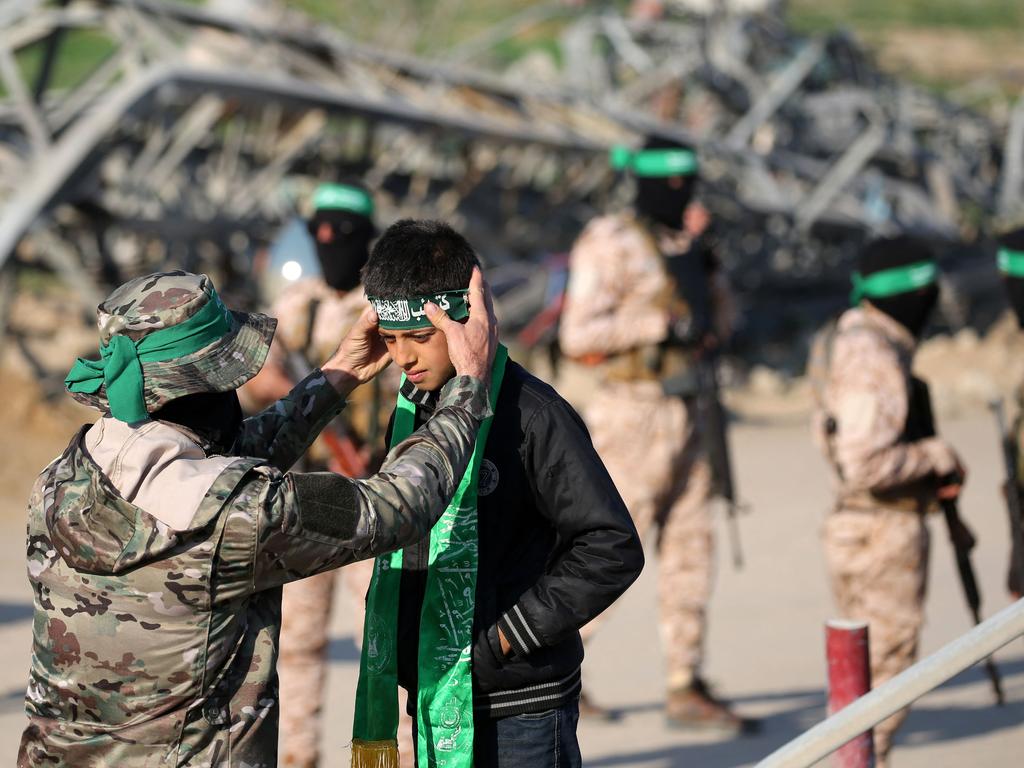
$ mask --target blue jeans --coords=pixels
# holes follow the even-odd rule
[[[577,737],[577,725],[579,717],[578,702],[574,700],[559,708],[538,713],[513,716],[496,720],[480,717],[474,719],[475,736],[474,743],[474,768],[582,768],[582,760]],[[416,740],[414,724],[414,745]]]

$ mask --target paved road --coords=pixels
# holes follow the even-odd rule
[[[582,722],[580,732],[586,765],[592,768],[696,766],[703,768],[749,765],[820,719],[823,713],[823,623],[831,610],[817,536],[828,496],[822,463],[808,443],[804,425],[745,424],[737,428],[734,439],[739,487],[755,508],[742,524],[749,565],[741,574],[732,571],[724,550],[711,615],[707,675],[747,715],[765,719],[759,736],[732,742],[701,738],[667,729],[662,714],[663,668],[654,622],[655,562],[619,604],[588,652],[584,675],[594,699],[621,708],[624,718],[613,724]],[[901,732],[893,762],[896,768],[985,767],[1019,765],[1024,745],[1024,641],[1017,641],[998,655],[1010,704],[996,709],[982,673],[971,669],[920,701]],[[0,667],[0,762],[12,763],[23,720],[21,704],[28,658],[29,596],[22,569],[23,545],[22,502],[10,501],[0,512],[0,645],[7,659]],[[995,490],[1000,463],[989,419],[980,414],[949,424],[947,434],[961,447],[972,468],[963,511],[982,539],[975,556],[988,615],[1009,602],[1002,586],[1007,544],[1005,516]],[[357,659],[347,620],[349,597],[340,590],[332,624],[327,768],[346,767]],[[924,652],[929,653],[968,629],[968,622],[940,519],[933,520],[933,557]]]

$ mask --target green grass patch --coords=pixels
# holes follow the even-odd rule
[[[64,32],[50,81],[50,89],[64,89],[73,87],[83,80],[115,50],[115,45],[111,39],[102,32],[83,29],[75,29]],[[19,51],[17,55],[17,62],[29,89],[33,88],[42,66],[46,42],[41,41]]]
[[[961,29],[1003,29],[1024,27],[1024,3],[1019,0],[828,0],[790,0],[788,18],[797,29],[810,32],[828,30],[843,26],[866,30],[877,30],[889,27],[953,27]]]

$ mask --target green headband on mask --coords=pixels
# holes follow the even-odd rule
[[[144,396],[144,378],[141,363],[170,361],[199,351],[227,335],[234,327],[233,317],[214,291],[203,308],[186,320],[173,326],[151,332],[137,342],[122,334],[114,334],[107,344],[100,344],[100,361],[78,359],[65,379],[65,384],[71,392],[93,394],[104,387],[112,416],[129,424],[149,419]]]
[[[380,328],[384,330],[411,330],[425,328],[432,325],[426,314],[425,305],[428,301],[434,303],[452,319],[458,321],[470,316],[467,298],[468,289],[452,291],[443,291],[432,294],[401,299],[389,299],[369,296],[368,298],[378,315]]]
[[[696,153],[692,150],[681,148],[651,149],[633,150],[625,146],[617,145],[610,150],[609,158],[611,167],[617,170],[629,170],[637,176],[646,177],[656,177],[689,176],[697,173],[699,165]]]
[[[1008,276],[1018,278],[1024,278],[1024,252],[1012,250],[1007,248],[1000,248],[997,255],[997,262],[999,271]]]
[[[853,288],[851,295],[851,304],[857,304],[864,298],[884,298],[903,293],[911,292],[935,283],[938,275],[937,265],[929,260],[913,264],[892,268],[873,273],[865,277],[856,271],[852,276]]]
[[[313,195],[313,206],[315,211],[338,210],[345,211],[371,217],[374,211],[373,201],[369,194],[363,190],[353,186],[341,184],[326,183],[318,186]]]

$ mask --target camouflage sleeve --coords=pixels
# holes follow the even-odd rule
[[[490,412],[486,387],[479,379],[458,376],[443,388],[437,411],[421,428],[391,451],[379,472],[366,480],[353,480],[331,473],[294,473],[272,476],[267,486],[261,512],[255,564],[255,589],[262,590],[401,548],[422,539],[447,507],[469,462],[480,423]]]
[[[842,472],[844,484],[851,490],[865,489],[879,491],[894,488],[933,475],[947,474],[956,468],[956,455],[942,438],[929,438],[909,443],[900,441],[908,416],[907,382],[896,354],[888,344],[876,333],[850,331],[836,336],[829,379],[828,405],[838,425],[834,440],[835,458]]]
[[[308,375],[293,388],[290,393],[261,412],[244,420],[233,449],[235,455],[264,459],[273,466],[286,472],[302,455],[324,427],[345,407],[345,401],[318,368]]]
[[[586,229],[572,249],[569,276],[559,338],[563,352],[574,357],[595,354],[617,354],[643,345],[659,343],[667,337],[669,320],[664,301],[667,284],[656,247],[635,227],[617,226],[599,219]]]

